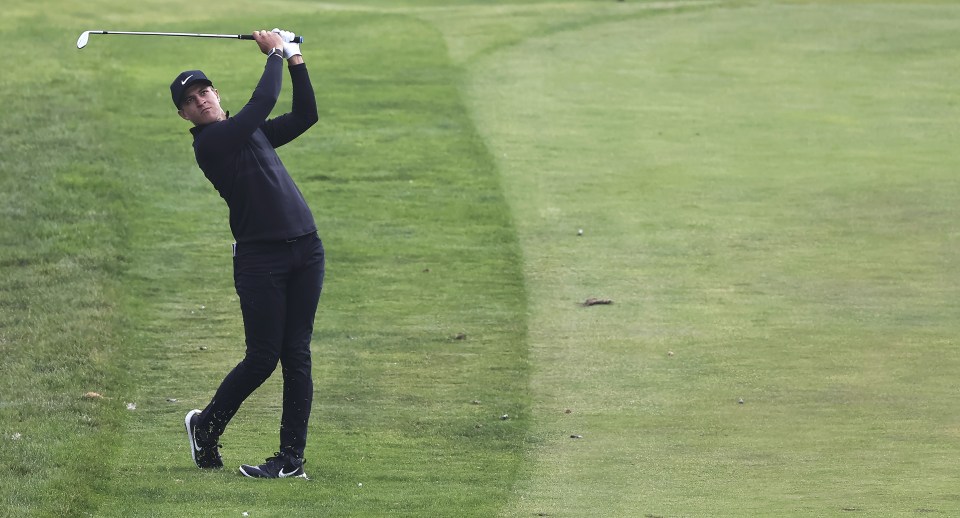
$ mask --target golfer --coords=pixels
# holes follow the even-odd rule
[[[278,30],[253,32],[254,39],[266,57],[265,69],[248,103],[232,117],[221,108],[219,92],[199,69],[182,72],[171,84],[172,99],[183,119],[192,122],[193,146],[198,166],[229,206],[229,222],[235,241],[233,260],[235,287],[241,303],[246,345],[245,358],[224,378],[205,410],[191,410],[184,420],[194,461],[200,469],[223,467],[218,440],[244,400],[272,374],[279,361],[283,380],[283,400],[279,434],[279,451],[260,465],[241,465],[240,472],[247,477],[265,478],[306,477],[303,460],[313,393],[310,345],[315,314],[324,279],[324,250],[310,209],[274,149],[295,140],[318,120],[315,96],[300,50],[292,32]],[[280,94],[285,59],[292,82],[292,111],[268,120]]]

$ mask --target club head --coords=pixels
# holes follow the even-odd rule
[[[90,31],[84,31],[80,36],[77,41],[77,48],[80,49],[84,48],[88,42]]]

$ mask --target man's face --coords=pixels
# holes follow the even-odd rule
[[[183,98],[184,99],[178,112],[181,117],[199,126],[222,120],[224,113],[220,105],[220,100],[219,93],[212,86],[201,84],[196,84],[187,89]]]

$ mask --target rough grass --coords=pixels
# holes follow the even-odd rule
[[[367,515],[387,510],[394,514],[425,515],[463,508],[477,516],[491,515],[506,500],[521,457],[527,394],[524,304],[518,247],[492,163],[467,116],[440,35],[428,25],[406,16],[333,14],[299,18],[298,31],[316,35],[311,71],[317,86],[322,122],[282,155],[314,209],[328,250],[328,278],[315,337],[317,393],[308,457],[314,484],[251,485],[233,472],[241,462],[256,462],[275,451],[280,381],[272,380],[250,400],[224,440],[228,471],[200,474],[191,466],[180,423],[187,409],[204,405],[223,376],[242,356],[242,331],[229,269],[229,236],[224,205],[194,165],[185,123],[175,116],[166,92],[170,78],[182,69],[201,65],[217,82],[228,108],[239,109],[263,66],[254,47],[217,41],[197,60],[195,41],[164,40],[166,52],[158,56],[155,39],[98,39],[83,51],[58,49],[49,59],[61,69],[43,69],[4,90],[16,108],[31,114],[30,88],[40,92],[47,112],[31,113],[37,127],[9,125],[13,138],[4,143],[8,210],[23,221],[9,228],[8,260],[10,313],[4,312],[4,343],[12,352],[7,365],[3,468],[18,475],[3,482],[8,508],[21,514],[150,516],[230,513]],[[77,71],[69,81],[55,56],[68,56]],[[248,26],[255,21],[238,18],[223,25]],[[88,390],[104,394],[104,399],[81,399]]]

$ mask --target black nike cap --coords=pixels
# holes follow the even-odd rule
[[[189,70],[181,73],[176,78],[171,84],[170,88],[173,102],[178,109],[180,109],[184,93],[190,87],[195,84],[200,83],[207,85],[212,86],[212,83],[201,70]]]

